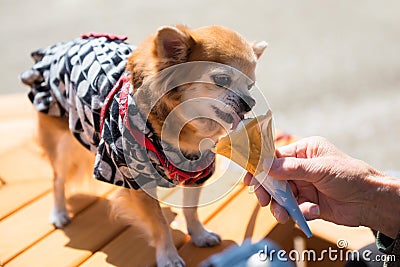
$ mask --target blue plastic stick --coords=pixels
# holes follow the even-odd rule
[[[311,231],[306,221],[304,216],[301,211],[287,181],[283,181],[275,179],[269,176],[265,172],[261,172],[261,173],[254,177],[272,197],[275,201],[286,209],[288,213],[294,221],[309,239],[312,235]]]

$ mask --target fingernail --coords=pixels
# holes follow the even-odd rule
[[[281,212],[278,210],[274,210],[273,212],[273,216],[279,221],[279,219]]]
[[[319,206],[312,206],[310,209],[310,214],[315,217],[319,217],[320,215],[320,211]]]
[[[274,216],[279,223],[284,224],[289,220],[289,217],[284,215],[279,209],[275,210],[274,209],[273,214]]]

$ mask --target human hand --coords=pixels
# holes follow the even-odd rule
[[[364,162],[353,158],[342,152],[324,138],[320,137],[310,137],[298,141],[294,143],[277,149],[276,153],[277,157],[273,162],[268,174],[273,178],[281,180],[289,180],[292,190],[298,201],[301,210],[307,220],[312,220],[318,218],[324,219],[339,224],[353,226],[366,225],[365,218],[370,211],[368,205],[374,197],[374,191],[370,185],[376,178],[383,175]],[[270,208],[278,222],[283,223],[287,221],[289,217],[285,209],[272,200]],[[269,204],[271,197],[261,186],[257,185],[255,189],[255,193],[261,205],[265,206]],[[247,185],[258,184],[249,174],[244,178]]]

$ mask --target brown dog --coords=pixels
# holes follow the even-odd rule
[[[39,139],[50,160],[54,170],[54,183],[55,205],[50,218],[55,227],[62,227],[70,221],[65,204],[64,180],[82,168],[92,172],[94,163],[94,176],[98,179],[125,187],[113,203],[113,212],[131,223],[140,224],[149,235],[155,248],[158,266],[185,266],[172,241],[168,226],[164,218],[158,201],[148,193],[156,189],[149,184],[166,184],[201,185],[213,172],[214,156],[209,150],[230,127],[234,128],[255,103],[247,90],[254,84],[256,62],[266,47],[266,42],[249,43],[237,33],[224,27],[215,26],[192,29],[180,25],[175,27],[162,27],[154,34],[149,37],[136,49],[125,43],[117,36],[91,34],[70,42],[65,42],[31,53],[36,62],[34,67],[21,75],[22,82],[31,86],[30,98],[39,112]],[[198,246],[212,246],[220,243],[220,237],[204,228],[198,218],[196,205],[200,193],[200,189],[184,195],[184,215],[192,242]],[[170,159],[171,151],[183,158],[197,166],[196,170],[180,168]],[[211,141],[204,145],[203,139]],[[196,63],[194,69],[189,63]],[[179,79],[187,81],[180,84]],[[211,64],[204,68],[204,63]],[[188,77],[195,79],[189,82]]]

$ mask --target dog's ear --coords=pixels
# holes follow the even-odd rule
[[[188,56],[190,48],[194,42],[191,36],[187,32],[183,26],[177,27],[164,26],[158,29],[155,40],[155,47],[157,55],[169,61],[180,62],[185,62]]]
[[[259,41],[261,42],[254,42],[252,45],[253,50],[258,60],[259,57],[260,58],[266,48],[267,48],[268,44],[268,43],[264,41]]]

